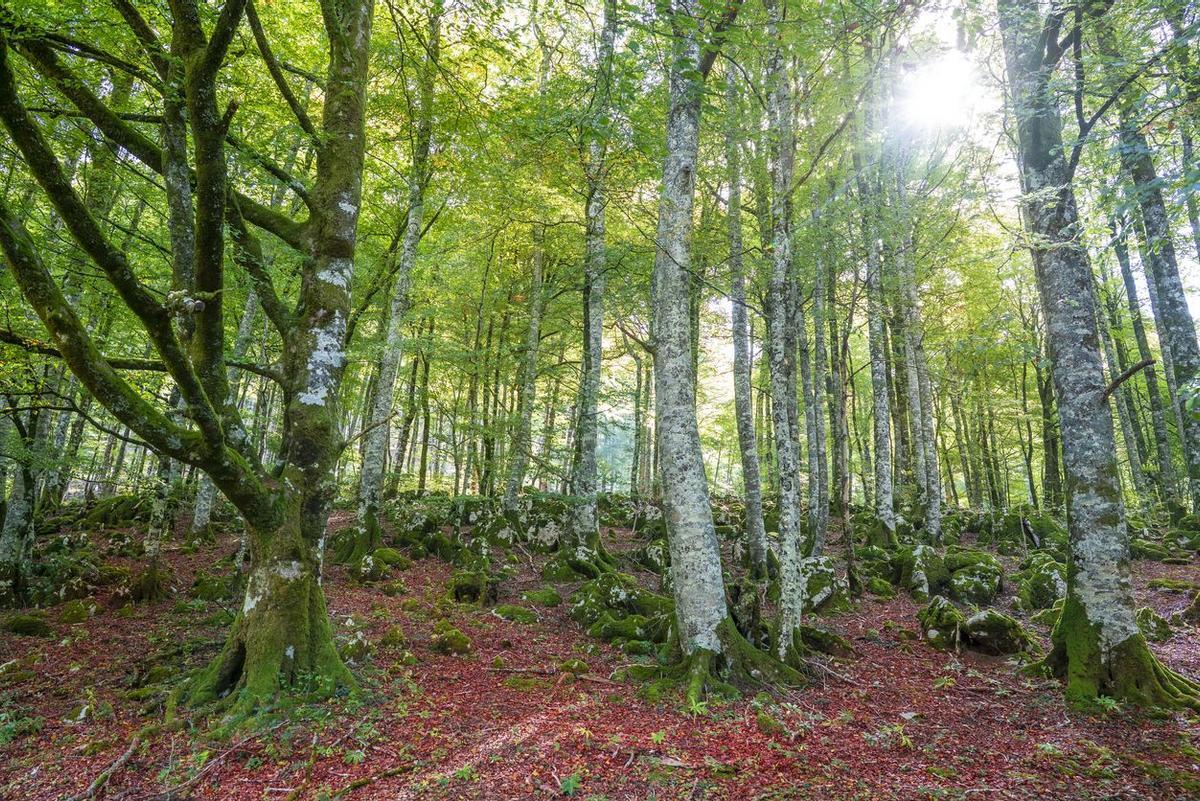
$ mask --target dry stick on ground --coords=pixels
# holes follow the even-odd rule
[[[99,790],[108,782],[111,777],[127,763],[140,746],[157,726],[139,729],[134,735],[127,749],[103,771],[97,777],[84,791],[69,797],[66,801],[81,801],[94,797]]]
[[[181,783],[165,790],[155,792],[139,797],[138,801],[155,801],[173,798],[180,792],[193,786],[229,756],[239,750],[247,742],[257,736],[269,734],[285,725],[289,721],[281,721],[268,729],[248,734],[213,759],[209,760],[197,774]]]

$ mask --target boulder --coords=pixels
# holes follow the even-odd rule
[[[1040,650],[1036,640],[1027,632],[1015,618],[993,609],[985,609],[967,619],[964,625],[967,644],[971,649],[994,655],[1006,655],[1024,652],[1035,653]]]

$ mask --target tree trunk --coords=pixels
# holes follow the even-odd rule
[[[426,55],[418,81],[418,103],[416,132],[408,181],[408,207],[385,327],[386,335],[369,416],[365,423],[364,452],[361,470],[357,517],[360,533],[351,552],[338,556],[353,561],[374,550],[380,543],[379,511],[384,471],[384,461],[388,440],[387,420],[391,416],[398,370],[403,344],[403,328],[410,303],[411,276],[424,219],[424,198],[429,176],[429,157],[432,133],[433,95],[440,41],[442,5],[436,1],[430,11],[425,45]]]
[[[1077,215],[1059,113],[1050,85],[1042,34],[1045,25],[1036,0],[999,0],[998,7],[1010,89],[1016,116],[1026,224],[1034,242],[1034,256],[1059,407],[1068,492],[1069,523],[1068,588],[1063,613],[1052,635],[1053,647],[1047,663],[1067,679],[1067,696],[1084,701],[1103,695],[1156,704],[1187,703],[1200,708],[1199,688],[1161,667],[1148,648],[1135,620],[1127,534],[1120,497],[1111,415],[1102,412],[1105,388],[1096,323],[1093,277],[1087,254],[1079,241]]]
[[[738,123],[737,81],[731,69],[726,75],[726,96],[729,121],[726,132],[726,163],[729,185],[728,212],[728,233],[730,252],[731,286],[731,322],[732,326],[735,415],[741,462],[746,511],[746,532],[752,577],[765,579],[768,572],[766,532],[763,519],[761,478],[754,421],[751,376],[753,364],[750,348],[750,335],[746,299],[741,216],[741,139]]]

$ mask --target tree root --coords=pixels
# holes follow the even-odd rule
[[[809,682],[808,669],[800,670],[751,645],[738,631],[731,618],[727,618],[718,626],[718,636],[722,650],[718,653],[704,649],[697,649],[674,664],[666,666],[637,665],[628,669],[629,677],[655,681],[659,686],[673,685],[683,687],[685,701],[690,710],[702,710],[710,697],[732,699],[740,696],[740,688],[785,687],[803,686]]]

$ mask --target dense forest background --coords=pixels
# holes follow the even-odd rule
[[[924,647],[1003,673],[1007,694],[1048,693],[1079,716],[1119,713],[1133,732],[1158,708],[1156,771],[1131,767],[1144,792],[1194,793],[1200,594],[1200,350],[1193,318],[1200,309],[1200,71],[1196,5],[1180,0],[827,1],[421,0],[53,0],[0,6],[0,604],[6,607],[0,740],[20,746],[0,777],[19,795],[232,792],[228,765],[128,779],[197,725],[205,737],[277,739],[281,709],[332,709],[344,725],[372,695],[458,679],[564,677],[642,715],[701,716],[739,696],[759,738],[792,732],[797,710],[769,699],[817,684],[904,681],[865,653],[903,618]],[[65,711],[93,720],[107,739],[64,784],[35,790],[30,768]],[[334,791],[315,732],[303,774],[287,773],[290,797]],[[574,794],[589,771],[575,764],[545,789],[478,788],[484,797]],[[346,794],[416,769],[394,755],[342,789]],[[711,764],[705,789],[749,798],[784,781],[728,785]],[[575,645],[549,650],[511,633],[536,622]],[[647,797],[597,767],[592,788]],[[152,652],[154,661],[125,677],[109,660]],[[881,747],[913,748],[900,722]],[[946,788],[971,789],[963,776],[933,774]],[[412,685],[381,690],[380,671]],[[1018,674],[998,656],[1035,666]],[[1112,791],[1086,782],[1068,792]]]

